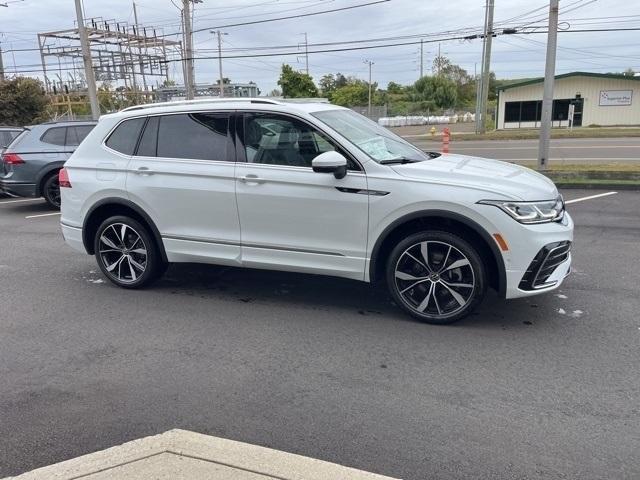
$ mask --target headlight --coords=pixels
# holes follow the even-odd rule
[[[562,219],[564,215],[564,202],[562,196],[558,196],[556,200],[527,202],[496,200],[498,201],[488,200],[483,200],[478,202],[479,204],[492,205],[498,207],[520,223],[527,224],[533,224],[554,222]]]

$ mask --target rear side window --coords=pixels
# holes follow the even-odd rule
[[[133,155],[142,128],[146,119],[143,117],[126,120],[119,124],[117,128],[113,131],[107,140],[106,145],[110,148],[120,153],[127,155]]]
[[[149,118],[139,144],[136,156],[142,156],[155,157],[157,154],[157,147],[158,129],[160,121],[160,116],[155,116]]]
[[[228,135],[229,115],[225,113],[191,113],[187,114],[168,115],[160,117],[157,137],[157,157],[211,160],[228,160],[228,151],[229,139]]]
[[[67,127],[66,146],[78,146],[94,127],[91,125],[81,125],[79,126],[73,126]]]
[[[47,130],[42,136],[40,140],[45,143],[54,145],[65,146],[66,127],[54,127]]]

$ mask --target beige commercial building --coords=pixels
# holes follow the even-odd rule
[[[607,126],[623,126],[640,125],[640,77],[582,72],[574,72],[556,76],[554,91],[553,127],[569,127],[571,110],[573,110],[573,127],[594,125]],[[496,125],[498,129],[523,128],[536,128],[540,126],[541,110],[543,94],[543,78],[514,83],[501,87],[498,92],[498,109]]]

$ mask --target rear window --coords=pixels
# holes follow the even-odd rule
[[[15,138],[19,135],[20,131],[18,130],[2,130],[4,131],[0,131],[0,148],[3,148],[9,145],[13,140]]]
[[[143,117],[126,120],[119,124],[117,128],[113,131],[107,140],[106,145],[110,148],[120,153],[127,155],[133,155],[142,128],[146,119]]]
[[[61,146],[65,146],[66,127],[54,127],[47,130],[42,136],[40,140],[45,143]]]

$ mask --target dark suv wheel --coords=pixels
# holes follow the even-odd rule
[[[148,229],[136,220],[126,216],[115,216],[105,220],[97,230],[94,240],[95,255],[99,266],[104,275],[113,283],[123,288],[139,288],[149,285],[165,272],[165,266],[155,242]]]
[[[60,189],[58,177],[58,172],[49,175],[45,180],[42,185],[42,195],[47,203],[52,207],[56,209],[60,209],[61,202],[60,197]]]
[[[386,276],[388,287],[392,296],[398,305],[414,317],[424,322],[436,324],[446,324],[454,322],[469,314],[483,299],[486,287],[486,275],[483,263],[475,248],[471,244],[454,234],[442,231],[416,233],[399,242],[392,251],[387,263]]]

